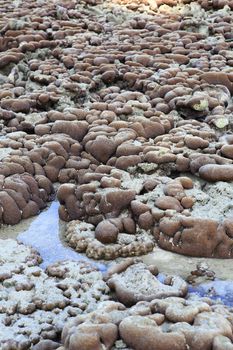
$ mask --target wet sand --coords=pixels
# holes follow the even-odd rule
[[[148,264],[154,264],[161,270],[165,273],[170,274],[175,274],[179,275],[184,278],[187,278],[190,274],[190,272],[196,269],[197,263],[204,262],[208,264],[210,270],[215,272],[216,278],[220,279],[229,280],[233,280],[232,260],[227,259],[223,259],[197,258],[185,256],[170,252],[162,249],[156,246],[153,251],[153,252],[143,257],[143,261]]]

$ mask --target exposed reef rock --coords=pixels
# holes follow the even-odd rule
[[[165,294],[158,296],[163,299],[156,298],[149,300],[138,301],[138,291],[135,284],[135,271],[141,271],[142,267],[141,263],[134,264],[133,259],[128,259],[123,263],[113,266],[106,279],[110,278],[109,283],[113,278],[118,279],[124,284],[125,292],[128,288],[134,296],[131,300],[133,306],[126,308],[125,305],[115,301],[108,301],[100,303],[95,311],[77,317],[67,323],[63,329],[62,334],[62,340],[63,346],[59,349],[64,350],[76,349],[83,350],[101,349],[104,347],[109,350],[114,349],[127,349],[138,350],[145,349],[166,350],[175,349],[179,350],[188,348],[192,350],[221,349],[226,349],[232,347],[232,324],[233,320],[232,311],[220,304],[216,304],[207,298],[186,299],[181,297],[169,297]],[[144,283],[145,293],[145,298],[149,291]],[[124,281],[124,272],[130,278]],[[154,289],[155,292],[161,288],[158,284]],[[143,267],[144,274],[147,269]],[[116,289],[117,299],[119,295]],[[153,267],[154,273],[157,269]],[[126,268],[125,272],[121,271]],[[182,285],[185,286],[184,280]]]
[[[83,185],[76,188],[73,184],[61,186],[58,192],[58,198],[61,202],[61,194],[68,201],[74,198],[75,203],[79,203],[76,199],[81,193],[82,189],[88,191],[83,195],[88,201],[79,202],[83,209],[78,210],[74,209],[74,203],[70,202],[74,215],[79,215],[80,220],[74,220],[67,224],[65,238],[69,245],[78,252],[85,252],[89,258],[112,260],[118,257],[137,256],[145,254],[151,251],[156,243],[163,248],[174,252],[191,256],[225,258],[232,258],[232,242],[233,233],[232,207],[231,203],[233,194],[232,185],[224,182],[210,183],[201,182],[198,178],[193,177],[194,181],[188,177],[182,176],[172,180],[166,177],[138,175],[136,179],[124,171],[120,171],[122,187],[126,188],[124,201],[113,200],[114,207],[108,200],[118,195],[122,190],[103,189],[96,187],[95,183]],[[126,194],[132,194],[133,187],[135,194],[133,198],[129,203]],[[116,206],[124,206],[124,209],[115,211]],[[92,205],[93,211],[87,206],[88,202]],[[72,195],[68,196],[68,189],[72,190]],[[123,204],[128,202],[128,207]]]
[[[91,258],[109,260],[120,258],[120,264],[111,266],[104,276],[91,263],[68,261],[50,264],[45,271],[39,266],[41,259],[37,252],[12,240],[0,241],[0,349],[5,350],[104,350],[229,350],[233,348],[233,320],[232,309],[209,299],[189,296],[187,283],[179,276],[161,276],[156,266],[148,266],[132,258],[152,251],[157,243],[161,248],[177,253],[196,257],[233,258],[233,213],[232,209],[233,153],[232,125],[233,121],[233,41],[233,0],[154,0],[80,0],[0,0],[0,229],[6,225],[13,225],[40,212],[57,195],[60,219],[68,223],[63,237],[69,246]],[[198,269],[195,273],[208,276],[211,272]]]
[[[56,263],[48,266],[45,272],[38,266],[41,261],[40,256],[32,249],[9,239],[0,241],[0,279],[1,283],[0,292],[0,347],[7,350],[14,349],[29,349],[32,345],[37,343],[42,339],[56,340],[59,336],[65,323],[68,319],[84,312],[92,311],[96,306],[99,301],[108,300],[109,289],[107,285],[103,280],[102,274],[97,269],[87,262],[75,262],[69,261]]]
[[[36,251],[12,240],[1,241],[0,249],[1,257],[0,275],[1,285],[0,320],[1,324],[0,333],[0,344],[3,349],[29,349],[42,350],[46,349],[73,350],[101,349],[104,345],[106,349],[132,349],[139,350],[144,346],[154,349],[169,349],[173,341],[177,349],[184,349],[188,347],[192,350],[200,349],[204,350],[212,348],[218,350],[221,344],[231,345],[233,322],[232,310],[224,305],[214,302],[207,298],[197,297],[193,298],[187,297],[187,283],[178,276],[166,276],[163,282],[159,282],[158,269],[154,266],[147,266],[139,261],[134,261],[132,257],[110,267],[104,277],[90,263],[69,261],[52,264],[44,271],[37,265],[42,261]]]
[[[96,235],[94,231],[95,227],[91,224],[87,224],[79,221],[71,221],[67,226],[65,234],[65,238],[69,245],[78,252],[85,252],[87,256],[96,259],[101,259],[112,260],[118,257],[136,256],[143,255],[153,250],[154,244],[153,237],[145,232],[140,232],[130,233],[122,232],[117,233],[116,242],[110,242],[110,237],[112,237],[111,226],[107,224],[103,231],[105,236],[108,237],[104,242],[95,237]],[[119,224],[123,226],[120,219]]]
[[[169,293],[158,294],[157,298],[149,297],[151,285],[151,277],[146,276],[142,279],[142,273],[158,273],[155,266],[147,267],[143,264],[132,259],[127,259],[122,262],[111,267],[104,278],[111,284],[114,279],[124,290],[124,296],[116,290],[116,298],[120,297],[123,304],[116,301],[104,301],[99,303],[94,311],[79,315],[68,322],[62,330],[62,343],[48,343],[48,349],[57,347],[61,350],[69,350],[73,349],[86,350],[100,349],[104,348],[109,350],[124,349],[140,350],[145,349],[166,350],[175,349],[179,350],[188,349],[195,350],[199,348],[203,350],[214,349],[228,349],[224,346],[232,347],[232,329],[233,319],[232,310],[221,304],[214,303],[209,298],[184,298],[187,290],[185,282],[180,280],[179,284],[182,290],[183,297],[168,296]],[[161,291],[161,284],[157,284],[152,286],[155,293]],[[36,350],[43,349],[45,342],[43,341],[37,345]],[[140,292],[139,288],[144,289],[144,295],[138,298]],[[138,273],[143,284],[139,287]],[[130,300],[126,293],[130,290]]]
[[[21,219],[25,219],[34,215],[38,214],[40,210],[46,208],[47,201],[51,200],[54,196],[54,192],[53,187],[51,182],[46,176],[42,175],[37,175],[34,177],[26,172],[21,174],[16,174],[8,176],[0,175],[0,223],[3,223],[13,225],[18,223]]]
[[[181,278],[177,277],[168,276],[163,284],[153,275],[158,273],[157,269],[154,268],[154,266],[148,267],[142,263],[130,265],[125,271],[123,271],[112,277],[108,281],[108,286],[115,291],[117,299],[125,305],[132,305],[140,301],[150,301],[157,298],[165,298],[171,296],[185,296],[187,293],[187,285]]]
[[[62,220],[90,220],[95,226],[105,219],[116,217],[129,206],[135,195],[133,186],[128,190],[121,181],[121,170],[128,172],[137,179],[138,174],[172,175],[182,172],[190,172],[208,181],[232,181],[232,153],[231,146],[232,104],[231,97],[233,89],[231,27],[231,1],[190,1],[177,5],[175,1],[128,1],[87,1],[77,2],[57,1],[49,3],[23,0],[20,7],[9,1],[2,2],[3,12],[7,14],[1,17],[0,26],[2,37],[0,41],[0,75],[2,86],[0,97],[1,137],[0,141],[1,159],[0,174],[6,177],[27,173],[37,180],[37,176],[46,176],[52,183],[57,182],[64,184],[57,193],[61,204],[59,212]],[[11,203],[15,213],[14,220],[5,214],[1,216],[0,222],[7,224],[17,223],[20,219],[34,215],[51,199],[52,190],[38,199],[30,198],[23,203],[3,187],[1,191],[1,213]],[[139,221],[146,231],[152,219],[148,213],[142,213]],[[146,186],[153,189],[153,183],[149,182]],[[173,199],[172,209],[176,207]]]

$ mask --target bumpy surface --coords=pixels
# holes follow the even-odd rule
[[[126,269],[117,275],[111,277],[108,281],[108,285],[111,289],[115,291],[118,300],[125,305],[132,305],[139,301],[150,301],[157,298],[165,298],[171,296],[185,296],[187,293],[187,285],[182,279],[178,277],[168,276],[164,283],[162,283],[153,275],[158,273],[158,271],[154,270],[154,266],[148,267],[142,263],[133,264]]]
[[[152,250],[156,242],[163,248],[194,256],[232,257],[232,222],[229,202],[224,204],[226,209],[215,220],[216,206],[211,202],[207,205],[190,190],[190,181],[177,179],[184,174],[198,177],[194,187],[218,188],[230,198],[227,184],[233,180],[232,96],[233,92],[232,19],[232,0],[194,1],[123,1],[67,0],[1,1],[2,13],[0,20],[0,79],[1,83],[0,102],[1,133],[0,144],[0,223],[13,224],[38,213],[54,195],[53,182],[61,183],[57,195],[60,202],[59,215],[65,221],[79,220],[68,225],[66,239],[73,248],[97,259],[113,259],[119,256],[142,255]],[[196,207],[204,204],[208,214],[205,218]],[[215,193],[216,202],[219,194],[217,189]]]
[[[52,0],[0,0],[0,224],[15,225],[21,220],[37,214],[54,198],[56,186],[60,204],[59,217],[68,223],[64,238],[72,248],[93,258],[110,260],[141,255],[151,252],[156,244],[165,249],[192,256],[233,258],[233,214],[232,210],[233,152],[232,122],[233,118],[233,55],[232,50],[233,0],[142,0]],[[146,266],[141,262],[128,259],[110,268],[105,277],[89,263],[68,261],[52,264],[44,271],[39,267],[40,257],[37,252],[11,240],[0,241],[0,348],[4,350],[95,350],[145,350],[233,350],[233,310],[206,298],[190,298],[187,294],[187,283],[177,276],[168,276],[162,281],[156,266]],[[209,270],[199,265],[193,276],[213,276]]]
[[[38,265],[41,260],[38,254],[33,250],[13,240],[0,241],[0,252],[1,256],[0,275],[1,282],[0,295],[0,345],[2,349],[7,350],[17,349],[22,350],[32,349],[37,350],[84,350],[103,349],[114,350],[118,349],[139,350],[146,348],[164,350],[176,349],[207,350],[228,350],[232,348],[233,324],[233,318],[232,309],[206,298],[194,297],[187,297],[187,283],[177,276],[167,276],[162,283],[157,277],[159,272],[155,265],[147,266],[130,258],[111,266],[104,276],[87,262],[60,262],[50,265],[44,272]]]
[[[89,312],[95,309],[98,302],[108,300],[109,289],[106,283],[103,281],[102,274],[87,262],[75,262],[69,261],[56,263],[49,266],[45,272],[38,266],[41,261],[40,256],[32,249],[9,239],[10,240],[0,240],[0,348],[6,350],[18,349],[22,350],[31,348],[33,344],[35,344],[42,339],[58,339],[65,323],[68,319],[84,312]]]
[[[114,259],[120,256],[124,257],[142,255],[152,250],[156,242],[162,248],[186,255],[193,256],[224,258],[233,258],[232,246],[233,240],[232,201],[233,192],[232,185],[221,181],[213,184],[201,182],[196,178],[192,179],[188,177],[177,177],[173,180],[167,177],[151,175],[138,177],[136,181],[134,177],[122,171],[122,186],[128,191],[134,191],[135,195],[128,208],[123,210],[117,218],[105,219],[99,223],[96,227],[92,224],[77,220],[71,221],[67,226],[65,237],[70,246],[79,252],[85,252],[87,256],[97,259]],[[111,191],[105,192],[105,199],[117,195],[117,191]],[[86,217],[86,222],[91,221],[91,217]],[[120,200],[119,205],[124,203]],[[61,190],[58,191],[58,197]]]
[[[101,240],[97,239],[94,231],[95,227],[93,225],[84,223],[79,221],[71,221],[68,225],[65,233],[65,237],[70,246],[78,252],[85,252],[87,256],[96,259],[101,259],[112,260],[118,257],[137,256],[145,254],[152,251],[155,244],[153,241],[153,237],[145,232],[138,230],[138,232],[132,233],[120,233],[118,229],[117,236],[114,243],[103,244]],[[104,224],[103,232],[109,237],[111,233],[107,224],[111,223],[111,221],[101,221],[101,225],[103,222]],[[116,227],[115,225],[112,226]]]
[[[138,271],[142,269],[141,263],[134,264],[133,260],[129,259],[118,265],[113,266],[106,277],[109,282],[113,279],[124,280],[124,273],[128,274],[127,287],[134,295],[134,300],[131,299],[131,307],[126,308],[125,305],[115,301],[107,301],[99,303],[96,310],[92,312],[78,316],[68,322],[63,329],[62,334],[62,347],[59,343],[50,345],[59,347],[60,350],[85,350],[102,349],[113,350],[117,349],[140,350],[144,349],[161,350],[169,350],[171,349],[182,350],[188,349],[193,350],[205,350],[209,349],[216,350],[226,350],[232,348],[233,315],[231,310],[220,304],[216,304],[207,298],[200,298],[194,299],[178,297],[169,297],[163,294],[163,299],[156,298],[149,301],[138,301],[138,292],[135,288],[135,270]],[[38,344],[38,350],[43,350],[46,343],[42,342]],[[149,292],[144,282],[145,294]],[[154,273],[157,269],[153,267]],[[144,274],[146,269],[144,266]]]

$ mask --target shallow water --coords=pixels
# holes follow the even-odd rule
[[[201,285],[193,287],[189,287],[189,293],[192,294],[196,294],[200,296],[206,296],[214,300],[219,300],[228,306],[233,306],[233,281],[228,281],[214,280],[216,281],[201,284]]]
[[[59,203],[55,200],[51,205],[36,217],[21,221],[18,225],[1,227],[0,238],[16,238],[21,242],[34,248],[39,252],[43,260],[41,267],[46,268],[49,264],[64,260],[73,260],[78,261],[82,260],[89,261],[103,272],[106,271],[108,264],[101,263],[88,258],[84,255],[76,252],[66,245],[62,237],[62,233],[66,225],[59,220],[58,209]],[[142,257],[143,261],[148,264],[155,264],[162,273],[158,276],[162,283],[164,279],[164,274],[169,275],[173,274],[178,275],[186,279],[192,270],[196,270],[196,264],[200,262],[205,261],[209,266],[211,270],[215,272],[217,280],[210,282],[203,283],[197,286],[189,286],[189,295],[194,294],[201,296],[207,296],[215,300],[220,300],[225,304],[229,306],[233,306],[233,271],[231,267],[231,261],[224,259],[217,259],[195,258],[179,255],[156,247],[153,252]]]
[[[233,279],[232,260],[226,259],[221,259],[199,258],[189,257],[162,250],[162,249],[156,246],[152,252],[143,257],[144,262],[148,264],[155,264],[162,273],[163,274],[159,274],[159,279],[162,283],[164,280],[164,274],[169,275],[178,275],[186,279],[190,275],[191,271],[196,270],[196,265],[201,262],[204,262],[208,264],[210,270],[215,272],[216,280],[208,282],[204,282],[194,286],[189,285],[188,296],[195,294],[201,297],[208,297],[214,300],[218,300],[228,306],[233,306]]]
[[[228,281],[217,280],[209,282],[208,282],[195,286],[189,285],[188,290],[188,297],[193,295],[197,295],[201,297],[208,297],[213,300],[219,301],[230,307],[233,306],[233,281]],[[156,276],[160,282],[164,283],[165,277],[167,277],[163,274],[160,273]]]
[[[33,220],[28,228],[24,231],[18,235],[17,239],[26,245],[29,245],[36,249],[40,254],[43,260],[41,266],[44,268],[50,264],[58,261],[65,260],[74,260],[78,261],[83,260],[89,261],[96,266],[102,271],[106,270],[105,264],[97,263],[83,255],[76,252],[64,244],[61,240],[60,235],[63,225],[60,224],[59,220],[58,211],[59,203],[55,200],[46,210],[42,212]]]
[[[232,259],[220,259],[192,257],[181,255],[168,251],[166,251],[156,246],[153,251],[147,255],[143,256],[143,261],[147,264],[153,264],[157,266],[159,270],[166,274],[170,275],[175,274],[180,276],[185,279],[189,276],[191,272],[197,269],[197,264],[204,263],[208,265],[208,269],[215,273],[215,277],[219,280],[233,280]]]

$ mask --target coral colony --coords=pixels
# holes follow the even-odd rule
[[[127,0],[0,0],[0,278],[0,350],[233,350],[233,321],[232,298],[226,297],[226,290],[230,290],[232,276],[222,281],[210,264],[218,258],[223,270],[233,257],[233,133],[233,0]],[[174,257],[181,254],[186,266],[172,265],[172,273],[166,273],[170,261],[167,257]],[[164,258],[159,268],[154,261],[158,254]]]

